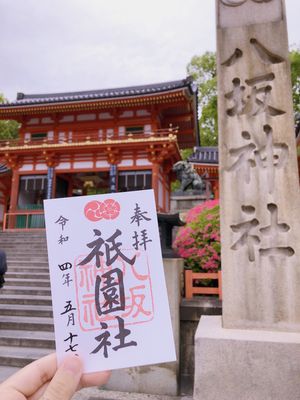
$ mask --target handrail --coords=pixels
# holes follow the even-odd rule
[[[59,144],[63,145],[64,144],[80,143],[84,142],[89,143],[89,142],[98,143],[109,141],[127,140],[129,141],[133,139],[158,138],[166,138],[170,135],[178,133],[178,128],[169,128],[167,129],[161,129],[154,131],[148,132],[140,131],[132,133],[116,134],[111,135],[105,132],[102,133],[95,129],[93,130],[88,130],[85,132],[77,132],[75,131],[70,134],[69,132],[65,132],[64,135],[60,134],[52,139],[46,138],[17,139],[5,140],[0,140],[0,149],[4,148],[22,146],[41,146],[45,144],[50,145]]]
[[[191,270],[185,270],[185,298],[192,299],[194,294],[217,294],[221,300],[222,298],[222,272],[220,271],[213,273],[195,273]],[[218,287],[194,287],[194,280],[211,280],[209,279],[218,280]]]
[[[44,211],[38,210],[19,210],[15,212],[4,213],[3,227],[3,231],[8,231],[12,230],[17,231],[42,230],[46,229],[45,228]]]

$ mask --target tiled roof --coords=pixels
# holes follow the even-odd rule
[[[18,93],[16,101],[4,104],[0,104],[0,107],[16,106],[40,104],[66,102],[91,100],[104,99],[109,99],[134,96],[142,96],[161,93],[183,88],[188,88],[191,94],[196,93],[196,88],[191,78],[187,77],[186,79],[166,82],[153,84],[144,85],[110,89],[106,89],[85,91],[43,94],[30,94]]]
[[[218,147],[196,147],[195,146],[193,154],[187,159],[192,163],[205,164],[218,164],[219,160],[218,153]]]

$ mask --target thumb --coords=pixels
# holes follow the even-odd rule
[[[75,393],[81,378],[82,372],[82,364],[78,356],[68,356],[63,362],[61,366],[58,369],[54,376],[40,400],[70,400],[74,393]]]

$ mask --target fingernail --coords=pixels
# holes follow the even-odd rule
[[[63,370],[68,371],[74,374],[81,374],[82,370],[82,363],[78,356],[67,356],[69,357],[65,358],[62,364],[62,366]]]

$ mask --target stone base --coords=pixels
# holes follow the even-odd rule
[[[144,393],[156,395],[170,395],[175,396],[178,394],[177,373],[177,367],[176,363],[167,363],[165,364],[161,364],[129,368],[113,371],[110,379],[108,383],[105,387],[109,390],[117,390],[121,392],[125,392]]]
[[[171,207],[170,205],[171,212],[178,212],[183,213],[188,211],[192,208],[199,204],[204,202],[210,199],[210,196],[205,195],[207,194],[204,194],[200,195],[186,195],[176,196],[172,195],[171,198]]]
[[[180,394],[192,395],[194,383],[194,369],[195,361],[194,357],[195,353],[195,342],[194,344],[195,335],[201,316],[206,315],[222,315],[222,302],[218,298],[210,296],[198,296],[191,299],[182,299],[180,309],[180,321],[181,325],[180,330]]]
[[[242,400],[291,400],[300,399],[300,333],[279,332],[248,330],[222,329],[221,316],[202,316],[195,335],[195,373],[194,400],[231,400],[235,399]]]

